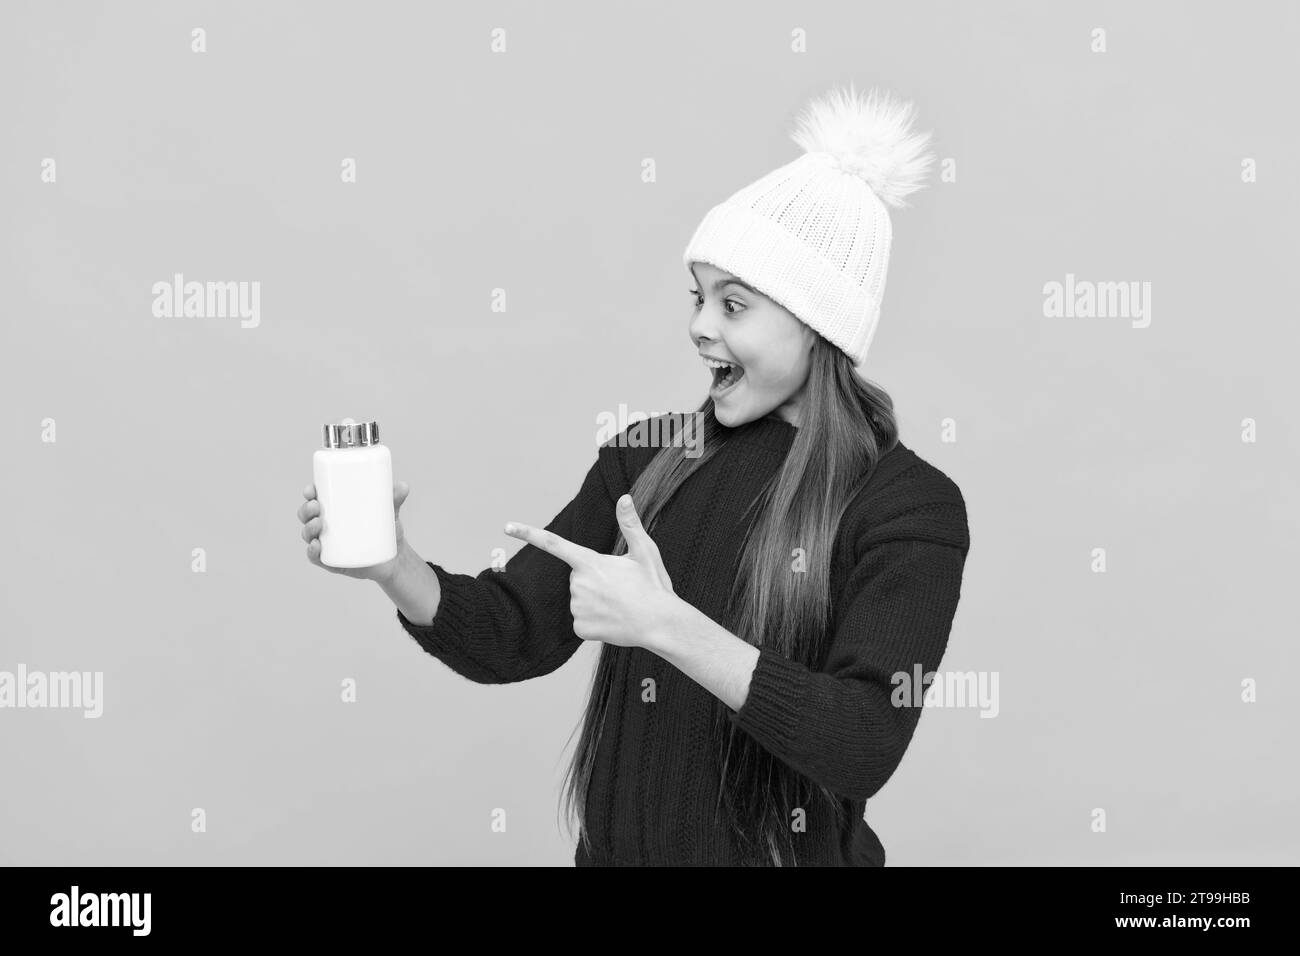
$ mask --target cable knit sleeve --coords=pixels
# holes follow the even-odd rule
[[[399,609],[397,619],[420,647],[469,680],[487,684],[512,683],[548,674],[562,666],[584,642],[574,634],[569,589],[569,568],[562,560],[527,543],[499,569],[488,568],[473,576],[449,571],[432,562],[426,562],[436,574],[442,592],[435,615],[429,624],[411,622]],[[551,532],[602,553],[609,553],[616,539],[615,502],[629,487],[618,447],[608,443],[602,446],[578,493],[546,527]]]
[[[762,647],[744,704],[728,718],[780,760],[830,791],[849,799],[866,800],[879,791],[897,768],[919,722],[921,707],[893,705],[894,674],[913,676],[918,665],[922,674],[937,671],[944,653],[959,600],[962,575],[969,544],[964,506],[954,484],[947,500],[919,506],[906,502],[894,516],[871,524],[857,539],[855,562],[848,577],[825,666],[816,672],[768,647]]]

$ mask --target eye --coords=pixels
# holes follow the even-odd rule
[[[733,299],[728,299],[724,301],[724,306],[727,306],[727,313],[733,315],[737,313],[729,308],[731,306],[744,307],[744,303]],[[699,308],[702,304],[701,293],[697,290],[688,290],[689,295],[695,300],[694,304],[695,308]]]

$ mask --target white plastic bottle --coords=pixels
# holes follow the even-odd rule
[[[324,448],[316,450],[313,457],[314,483],[321,516],[321,563],[335,568],[364,568],[393,559],[397,553],[391,452],[380,443],[377,421],[357,423],[349,418],[340,423],[323,425]]]

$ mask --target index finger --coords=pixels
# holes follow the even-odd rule
[[[504,526],[505,533],[520,539],[566,562],[570,567],[575,568],[596,555],[592,550],[567,540],[549,531],[538,529],[528,525],[511,522]]]

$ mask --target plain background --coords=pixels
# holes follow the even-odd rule
[[[4,550],[0,669],[103,671],[103,717],[64,710],[0,710],[0,862],[15,864],[571,864],[573,842],[556,821],[559,785],[597,655],[590,645],[550,678],[502,688],[473,685],[418,649],[379,588],[310,566],[296,516],[323,422],[374,417],[412,494],[402,516],[415,550],[452,570],[475,573],[520,545],[500,531],[505,520],[547,523],[574,494],[595,456],[598,414],[695,409],[708,382],[686,334],[691,304],[679,254],[708,207],[799,153],[787,131],[803,103],[835,85],[890,88],[916,103],[919,126],[958,171],[898,211],[888,287],[866,374],[894,396],[905,442],[959,483],[969,507],[972,547],[944,670],[998,672],[1001,713],[928,709],[900,770],[868,807],[891,864],[1293,864],[1300,861],[1295,738],[1297,514],[1294,269],[1297,250],[1296,11],[1292,3],[502,4],[150,3],[5,4],[0,15],[0,260],[3,270]],[[151,286],[179,272],[196,281],[260,281],[262,320],[153,318]],[[1152,283],[1152,321],[1044,318],[1043,285],[1076,278]],[[190,52],[192,28],[207,30],[207,53]],[[341,183],[343,158],[356,158],[358,182]],[[57,160],[57,183],[40,182],[43,158]],[[1241,702],[1242,679],[1258,681],[1258,702]],[[492,809],[507,810],[507,833],[490,831]],[[207,832],[191,833],[192,808],[205,808]],[[40,441],[42,419],[57,421],[57,443]],[[507,53],[489,51],[494,28],[506,30]],[[356,704],[339,701],[344,678],[358,684]],[[1093,548],[1106,548],[1107,573],[1091,571]],[[1241,182],[1244,158],[1257,161],[1258,182]],[[208,571],[191,572],[191,549],[202,547]],[[807,53],[791,52],[793,30],[807,31]],[[1107,832],[1091,831],[1093,808],[1106,810]],[[643,159],[654,158],[658,181],[641,182]],[[1240,440],[1245,418],[1257,422],[1258,442]],[[506,289],[508,311],[490,310],[495,288]]]

